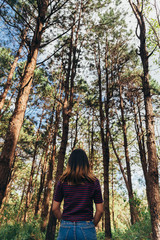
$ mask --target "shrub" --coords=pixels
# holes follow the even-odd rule
[[[142,211],[141,214],[141,220],[135,224],[133,225],[129,228],[125,230],[117,229],[112,233],[112,240],[125,240],[150,240],[151,238],[151,227],[150,216],[148,212]],[[104,240],[105,238],[105,233],[103,232],[98,232],[97,235],[97,240]]]
[[[39,223],[35,222],[37,221],[32,221],[31,223],[27,223],[23,225],[19,224],[21,223],[17,223],[10,225],[12,224],[6,224],[2,226],[1,225],[0,232],[0,239],[3,240],[44,240],[45,238],[44,234],[40,232]]]
[[[151,239],[151,229],[150,216],[148,212],[143,212],[143,219],[140,221],[131,226],[130,228],[124,231],[124,232],[118,229],[113,233],[113,239],[116,240],[149,240]]]
[[[98,232],[97,235],[97,240],[104,240],[105,238],[105,233],[103,232]]]

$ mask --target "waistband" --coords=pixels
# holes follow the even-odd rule
[[[94,225],[93,221],[73,221],[61,220],[61,224],[64,225],[62,224],[66,225],[75,226],[75,225],[78,226],[85,225],[89,225],[93,224]]]

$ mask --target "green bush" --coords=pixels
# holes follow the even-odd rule
[[[133,225],[128,229],[124,230],[124,231],[120,229],[116,229],[112,234],[112,240],[146,240],[150,240],[151,238],[151,229],[150,216],[148,212],[142,212],[141,218],[142,220]],[[97,235],[97,240],[104,240],[105,238],[105,233],[103,232],[99,232]]]
[[[0,239],[3,240],[44,240],[45,238],[44,234],[40,232],[39,223],[35,222],[37,221],[32,221],[31,223],[27,223],[23,225],[19,224],[21,223],[17,223],[10,225],[12,224],[6,224],[2,226],[1,225],[0,232]]]
[[[105,238],[105,233],[103,232],[98,232],[97,236],[97,240],[104,240]]]
[[[130,228],[123,232],[122,231],[117,229],[113,234],[113,239],[116,240],[149,240],[151,239],[151,229],[150,216],[148,212],[143,212],[143,219],[130,227]]]

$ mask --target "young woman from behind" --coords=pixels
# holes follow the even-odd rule
[[[68,161],[68,164],[66,169],[60,178],[55,191],[53,207],[53,211],[57,219],[62,221],[61,222],[60,228],[57,240],[96,240],[96,234],[95,227],[98,223],[103,213],[103,203],[100,185],[98,180],[93,174],[90,170],[89,163],[86,153],[81,149],[77,149],[72,152]],[[63,199],[64,199],[63,214],[60,210],[60,205]],[[94,218],[93,216],[93,200],[95,204],[96,208]]]

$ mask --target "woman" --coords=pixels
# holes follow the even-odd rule
[[[100,185],[98,179],[94,176],[90,170],[89,166],[89,162],[86,153],[81,149],[76,149],[71,153],[66,170],[65,170],[57,184],[56,191],[54,196],[53,211],[55,215],[58,220],[62,220],[57,240],[96,240],[96,234],[95,227],[99,222],[103,212],[103,203]],[[61,213],[60,208],[60,204],[64,198],[63,214]],[[95,202],[96,210],[94,217],[93,216],[93,201]]]

